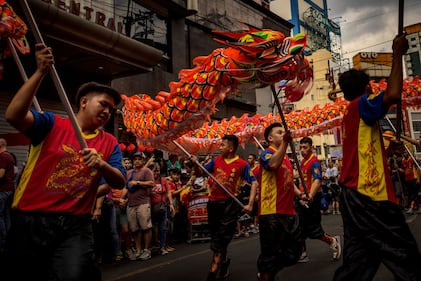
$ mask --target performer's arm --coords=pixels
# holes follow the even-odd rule
[[[250,208],[250,212],[252,211],[254,204],[254,203],[256,199],[258,183],[257,180],[251,183],[250,195],[248,205]]]
[[[408,42],[405,36],[407,34],[402,34],[395,37],[392,48],[393,50],[392,67],[390,75],[388,79],[387,87],[383,99],[383,103],[387,106],[398,102],[401,98],[403,79],[402,56],[405,54],[409,47]]]
[[[50,70],[54,60],[51,49],[42,44],[36,44],[35,47],[36,52],[35,53],[37,65],[37,68],[34,74],[26,81],[13,98],[6,110],[5,116],[7,121],[20,132],[26,132],[34,123],[34,115],[29,111],[33,98],[37,92],[38,88],[44,77]]]
[[[321,180],[319,179],[315,179],[314,181],[313,179],[311,186],[311,190],[310,194],[311,198],[314,198],[315,195],[321,191]]]
[[[310,195],[311,199],[312,198],[321,191],[321,182],[322,178],[321,171],[321,166],[319,162],[314,162],[311,167],[311,173],[313,180],[311,184]]]

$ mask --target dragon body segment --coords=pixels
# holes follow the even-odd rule
[[[0,0],[0,38],[10,37],[16,48],[23,54],[29,53],[30,49],[27,41],[25,36],[28,29],[26,25],[18,15],[14,11],[10,5],[4,0]]]
[[[28,29],[26,25],[22,20],[14,11],[10,5],[4,0],[0,0],[0,40],[2,40],[0,43],[0,80],[3,78],[2,75],[4,68],[3,62],[6,57],[11,55],[11,50],[9,50],[9,46],[7,45],[7,41],[3,41],[3,39],[10,39],[13,44],[13,46],[23,54],[28,54],[30,50],[27,40],[25,36]]]
[[[147,95],[122,96],[125,103],[123,110],[124,122],[127,130],[137,136],[140,145],[153,147],[164,150],[173,150],[172,141],[184,135],[201,127],[211,114],[215,112],[217,103],[224,100],[225,96],[235,91],[239,84],[249,84],[255,87],[261,87],[285,80],[286,94],[289,100],[297,99],[297,87],[299,99],[308,90],[312,80],[312,73],[308,61],[304,58],[303,50],[306,45],[306,36],[301,34],[286,38],[283,33],[271,30],[259,30],[249,27],[248,32],[215,32],[239,41],[232,43],[215,39],[228,47],[226,48],[218,48],[207,56],[198,57],[193,60],[194,68],[181,70],[179,74],[179,81],[169,83],[170,92],[160,92],[154,99]]]

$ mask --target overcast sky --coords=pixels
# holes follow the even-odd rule
[[[350,58],[358,52],[387,52],[391,51],[392,41],[398,31],[398,0],[327,0],[328,4],[330,18],[341,17],[334,20],[340,23],[342,35],[342,49],[344,57]],[[404,0],[404,26],[417,23],[421,23],[421,0]]]

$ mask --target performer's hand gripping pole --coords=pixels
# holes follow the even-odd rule
[[[208,171],[205,167],[196,160],[197,161],[194,161],[196,165],[202,169],[213,181],[219,185],[219,187],[223,189],[236,203],[240,205],[241,209],[245,207],[243,203],[224,186]],[[173,142],[182,152],[186,154],[187,157],[192,158],[192,155],[180,144],[177,141],[173,140]]]
[[[308,194],[308,190],[306,184],[304,180],[304,176],[301,169],[299,165],[298,159],[293,141],[289,143],[292,154],[293,160],[294,158],[294,163],[296,166],[297,170],[299,174],[300,180],[305,194]],[[281,120],[285,130],[288,130],[288,128],[283,112],[281,105],[278,99],[278,97],[274,86],[273,84],[270,86],[272,91],[275,102],[278,109],[279,115],[280,113]]]
[[[87,148],[87,145],[78,124],[74,113],[66,94],[63,86],[60,80],[54,64],[51,67],[50,73],[55,86],[58,93],[61,101],[64,106],[67,113],[74,129],[77,137],[82,148]],[[32,29],[35,38],[38,43],[45,44],[39,29],[36,23],[33,15],[27,1],[25,0],[21,0],[21,5],[28,21]]]

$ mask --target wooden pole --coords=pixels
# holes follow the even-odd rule
[[[195,164],[203,170],[217,185],[233,199],[236,203],[240,205],[241,209],[245,207],[243,203],[233,194],[215,178],[205,167],[196,160],[195,163]],[[176,141],[175,140],[171,141],[184,153],[191,159],[192,155],[180,144]]]
[[[51,67],[50,73],[55,86],[58,93],[61,101],[64,106],[67,113],[74,129],[77,137],[82,148],[87,148],[87,145],[76,119],[75,115],[66,94],[63,86],[61,82],[54,64]],[[37,42],[46,45],[43,39],[39,29],[27,1],[25,0],[21,0],[22,7],[31,28],[34,36]]]
[[[397,141],[400,141],[400,139],[402,132],[402,122],[403,116],[402,109],[402,105],[401,96],[398,102],[396,109],[397,109],[396,114],[396,137]],[[401,34],[404,32],[403,28],[403,24],[404,4],[404,0],[399,0],[399,4],[398,27],[398,33]]]
[[[254,141],[256,142],[260,149],[265,150],[265,149],[258,139],[254,136],[253,137]]]
[[[293,160],[294,158],[294,163],[296,166],[304,192],[304,193],[308,194],[308,190],[306,184],[304,180],[304,176],[299,164],[298,159],[293,141],[292,140],[289,144],[291,149]],[[278,99],[278,97],[274,86],[273,84],[270,86],[272,91],[276,106],[277,106],[279,114],[280,114],[281,120],[285,130],[288,130],[288,128],[283,112],[281,105]]]

